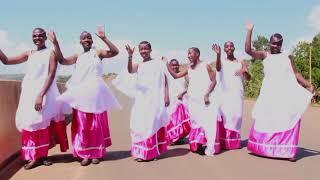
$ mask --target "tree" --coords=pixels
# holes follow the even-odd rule
[[[258,35],[256,40],[254,40],[252,46],[253,46],[255,50],[265,50],[265,51],[269,50],[269,44],[268,46],[269,42],[268,39],[266,37]]]
[[[311,81],[318,91],[320,91],[320,33],[313,38],[313,39],[311,43],[305,42],[303,41],[298,43],[296,47],[293,52],[295,65],[299,71],[304,77],[305,78],[310,81],[310,70],[309,66],[310,50],[311,48],[311,68],[312,66],[311,73]]]
[[[263,66],[262,61],[258,60],[253,61],[251,58],[251,63],[249,63],[249,72],[251,76],[251,80],[244,83],[245,92],[244,93],[246,97],[249,97],[254,98],[258,97],[262,83],[263,77],[264,77],[263,70]],[[269,48],[268,43],[269,43],[267,38],[263,36],[259,36],[258,34],[257,39],[256,38],[253,42],[253,48],[256,50],[268,50]]]

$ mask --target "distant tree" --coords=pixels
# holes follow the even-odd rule
[[[258,97],[260,90],[262,82],[264,76],[263,72],[263,68],[262,61],[258,60],[253,61],[253,59],[251,59],[251,63],[249,63],[249,72],[251,76],[251,80],[249,81],[245,81],[244,87],[245,89],[245,93],[244,93],[246,97],[254,98]],[[255,50],[268,50],[269,48],[268,44],[268,40],[266,37],[257,35],[257,39],[253,40],[253,45],[252,45]]]
[[[312,66],[311,73],[311,81],[318,91],[320,91],[320,33],[313,38],[313,39],[311,43],[305,42],[303,41],[298,43],[296,47],[293,52],[295,63],[298,69],[304,77],[310,81],[310,70],[309,66],[310,50],[311,47],[311,68]]]
[[[264,36],[262,36],[258,35],[256,40],[254,40],[252,46],[253,46],[255,50],[265,50],[265,51],[269,50],[268,39]]]

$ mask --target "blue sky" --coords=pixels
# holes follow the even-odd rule
[[[182,61],[186,61],[187,48],[194,46],[199,47],[204,60],[213,61],[216,57],[211,50],[211,43],[217,43],[221,45],[228,40],[234,41],[239,56],[246,58],[243,52],[246,32],[244,25],[245,21],[250,20],[256,25],[254,35],[264,35],[268,37],[274,32],[278,32],[284,35],[286,49],[290,49],[300,40],[308,40],[315,34],[320,31],[319,21],[320,17],[320,2],[315,0],[300,1],[302,0],[234,1],[228,0],[220,1],[210,0],[194,1],[189,0],[181,1],[166,0],[158,1],[142,0],[130,1],[117,0],[119,1],[97,0],[84,1],[80,0],[63,0],[45,1],[32,0],[26,1],[11,0],[2,2],[0,13],[0,48],[9,54],[15,55],[25,49],[32,48],[31,32],[34,27],[40,27],[56,30],[65,55],[70,55],[79,48],[78,41],[79,34],[84,30],[95,32],[96,26],[100,24],[105,24],[107,36],[119,46],[121,52],[117,57],[105,63],[105,70],[109,72],[113,71],[117,72],[124,67],[127,60],[124,44],[128,43],[135,46],[142,40],[149,40],[153,47],[153,53],[156,57],[164,55],[170,58],[177,58]],[[0,70],[7,73],[13,73],[24,69],[23,65],[17,68],[13,67],[5,67],[1,65]],[[96,45],[101,47],[101,41],[95,40]],[[137,52],[134,57],[139,58]]]

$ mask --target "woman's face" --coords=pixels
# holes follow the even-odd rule
[[[278,38],[273,36],[270,41],[269,44],[270,50],[272,54],[281,52],[282,43],[282,39],[278,39]]]
[[[33,42],[37,47],[41,47],[45,46],[45,41],[47,40],[46,33],[45,31],[38,29],[34,29],[36,30],[33,30],[32,34],[32,38]]]
[[[85,32],[81,34],[80,39],[80,43],[83,47],[85,49],[90,49],[92,47],[93,41],[91,34],[87,32]]]
[[[142,58],[145,59],[149,59],[151,55],[151,51],[152,51],[148,44],[140,44],[139,47],[139,52]]]

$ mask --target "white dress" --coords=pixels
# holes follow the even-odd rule
[[[167,126],[168,122],[168,116],[165,105],[164,101],[165,75],[168,74],[166,65],[163,61],[157,59],[146,62],[140,63],[138,69],[135,84],[135,90],[134,103],[132,107],[131,114],[130,123],[132,142],[135,143],[139,142],[144,141],[156,134],[160,128]]]
[[[171,114],[175,112],[176,110],[177,105],[182,104],[186,106],[186,102],[185,99],[180,100],[177,98],[181,93],[185,91],[186,87],[185,89],[186,82],[184,78],[175,79],[170,75],[168,75],[167,78],[168,80],[169,90],[170,104],[168,108],[168,113]]]
[[[35,131],[46,128],[50,125],[51,121],[55,118],[59,119],[59,117],[63,116],[64,110],[62,104],[57,102],[56,99],[60,94],[56,83],[56,79],[55,77],[51,85],[43,99],[43,106],[42,111],[39,112],[34,109],[36,99],[43,87],[45,82],[48,77],[49,63],[50,56],[53,50],[47,48],[39,51],[30,52],[29,57],[27,63],[27,71],[23,79],[21,87],[22,89],[19,102],[18,108],[16,114],[16,125],[18,130],[22,132],[22,129],[29,131]]]
[[[210,98],[210,105],[206,106],[204,102],[204,95],[206,94],[211,83],[207,69],[207,63],[202,62],[193,69],[189,66],[188,74],[189,78],[188,95],[188,101],[191,123],[192,121],[192,128],[197,128],[201,127],[204,129],[207,140],[207,146],[210,153],[208,154],[212,154],[215,152],[214,148],[216,137],[216,133],[218,110],[219,104],[218,99],[216,96],[215,90],[211,93]]]
[[[259,132],[264,132],[271,133],[282,132],[293,128],[300,119],[311,101],[312,94],[300,85],[298,83],[292,68],[290,60],[287,54],[283,53],[279,54],[268,54],[266,59],[263,60],[264,70],[264,77],[259,96],[253,109],[252,116],[255,121],[255,130]]]
[[[242,62],[237,60],[233,61],[225,59],[221,61],[222,64],[219,79],[218,93],[221,100],[220,107],[220,114],[225,118],[224,125],[225,128],[238,132],[239,132],[241,127],[243,114],[243,93],[244,91],[243,80],[240,76],[236,76],[235,73],[242,68]]]
[[[88,113],[101,113],[112,108],[119,108],[121,107],[116,98],[112,92],[102,78],[103,74],[103,70],[102,63],[100,59],[96,54],[96,50],[92,48],[90,51],[82,53],[78,58],[76,62],[75,69],[70,80],[66,83],[67,90],[62,95],[58,97],[58,101],[64,102],[68,104],[75,109]]]

